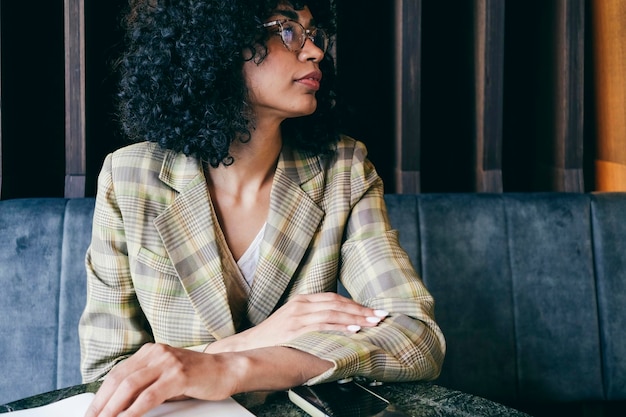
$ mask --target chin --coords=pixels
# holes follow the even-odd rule
[[[307,116],[312,114],[316,111],[317,107],[317,101],[315,100],[312,104],[307,106],[303,106],[303,110],[301,115],[299,116]]]
[[[302,100],[297,102],[293,102],[289,109],[284,109],[286,112],[285,116],[289,118],[295,118],[299,117],[308,116],[312,114],[316,111],[317,107],[317,101],[313,96],[311,100]]]

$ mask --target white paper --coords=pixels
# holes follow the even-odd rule
[[[220,401],[205,401],[192,399],[165,403],[147,413],[144,417],[209,417],[255,417],[253,414],[232,398]]]
[[[221,401],[205,401],[192,399],[165,403],[147,413],[144,417],[200,417],[204,416],[219,417],[253,417],[255,416],[233,399],[231,398]],[[46,405],[29,409],[15,411],[8,414],[12,417],[84,417],[87,410],[94,396],[94,393],[85,393],[74,396]]]
[[[94,393],[86,393],[70,397],[47,405],[24,410],[14,411],[8,414],[9,416],[22,417],[83,417],[94,396]]]

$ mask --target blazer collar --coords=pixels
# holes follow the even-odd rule
[[[188,157],[183,154],[170,151],[166,151],[163,160],[159,176],[160,180],[178,192],[182,192],[189,183],[200,175],[203,177],[203,166],[200,160],[195,157]],[[285,176],[297,185],[302,185],[321,173],[322,169],[319,157],[313,157],[304,155],[288,146],[284,146],[279,157],[277,168],[278,171],[282,171]]]
[[[179,193],[174,202],[155,219],[155,225],[191,302],[207,328],[218,340],[235,332],[228,302],[218,247],[216,241],[214,218],[211,214],[213,210],[200,159],[167,151],[162,164],[160,179]],[[248,308],[248,317],[253,324],[258,324],[273,312],[287,288],[303,258],[324,213],[316,201],[323,188],[323,175],[319,158],[304,156],[286,146],[280,155],[272,187],[269,212],[254,284],[250,293]],[[228,311],[220,315],[219,311]]]
[[[167,151],[164,155],[159,178],[167,185],[180,193],[182,193],[191,181],[200,179],[204,181],[203,171],[203,167],[201,162],[198,158],[185,156],[184,154],[171,151]]]
[[[263,240],[261,246],[260,257],[250,295],[248,314],[251,323],[258,324],[272,313],[280,301],[303,258],[324,214],[317,201],[317,196],[321,196],[323,185],[323,175],[319,158],[304,156],[288,147],[284,147],[279,159],[273,183],[270,201],[270,208]]]
[[[288,146],[284,146],[279,157],[277,168],[278,171],[282,171],[284,175],[297,185],[301,185],[307,182],[317,175],[321,173],[321,165],[319,157],[312,157],[304,155]]]
[[[211,206],[201,162],[196,158],[188,157],[167,151],[164,158],[159,178],[179,193],[173,202],[155,218],[154,224],[191,303],[207,329],[218,340],[233,334],[235,330],[226,294],[219,252],[217,247]]]

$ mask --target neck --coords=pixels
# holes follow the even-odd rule
[[[208,166],[208,179],[212,188],[216,187],[225,190],[230,190],[229,193],[238,194],[244,192],[256,192],[271,182],[282,146],[282,138],[279,125],[274,124],[271,128],[267,126],[257,126],[251,130],[250,140],[245,143],[234,141],[231,146],[231,154],[235,160],[231,166],[220,166],[215,168]]]

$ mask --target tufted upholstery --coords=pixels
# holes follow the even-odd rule
[[[522,194],[446,194],[386,195],[391,221],[400,232],[400,240],[436,300],[436,316],[448,341],[448,352],[441,377],[436,383],[510,404],[626,401],[626,194],[616,193],[592,194],[526,193]],[[94,199],[29,199],[0,201],[0,372],[0,404],[57,388],[80,383],[77,323],[85,300],[84,254],[89,240]]]

